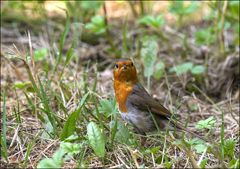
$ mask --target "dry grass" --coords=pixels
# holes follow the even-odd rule
[[[145,147],[139,144],[139,135],[130,132],[129,140],[134,143],[127,145],[115,140],[112,147],[107,144],[105,158],[98,158],[87,143],[86,132],[86,127],[90,120],[99,124],[104,123],[109,130],[109,123],[112,119],[98,116],[94,111],[100,107],[99,102],[107,98],[114,98],[112,84],[112,66],[114,61],[113,54],[108,53],[109,45],[104,38],[96,45],[92,45],[83,41],[79,41],[75,49],[76,54],[65,68],[61,62],[55,72],[53,68],[56,62],[56,51],[59,45],[58,40],[61,31],[55,31],[56,27],[64,28],[56,24],[48,27],[48,31],[41,31],[37,34],[31,32],[27,34],[26,29],[17,27],[13,29],[8,25],[1,27],[1,112],[4,112],[4,93],[6,97],[6,125],[7,129],[6,138],[8,161],[1,157],[1,167],[20,167],[35,168],[41,159],[52,156],[61,143],[60,136],[64,125],[71,113],[76,110],[82,97],[89,91],[98,101],[88,100],[84,105],[82,116],[76,124],[76,132],[79,138],[76,142],[84,145],[80,153],[65,161],[63,166],[67,168],[84,167],[101,167],[114,168],[125,167],[129,168],[136,167],[148,167],[157,168],[166,167],[167,163],[171,163],[171,168],[189,168],[203,159],[208,159],[206,168],[211,167],[228,166],[229,160],[219,158],[211,150],[200,153],[190,150],[183,145],[175,144],[173,136],[165,133],[148,135]],[[192,76],[188,74],[178,76],[165,72],[165,76],[159,80],[151,79],[151,94],[163,104],[179,115],[181,120],[189,122],[187,127],[215,142],[210,145],[220,147],[221,142],[222,112],[224,121],[224,140],[234,139],[236,143],[234,154],[236,158],[240,156],[239,127],[239,77],[233,72],[239,64],[239,50],[235,51],[225,59],[213,60],[217,57],[214,51],[197,48],[189,42],[190,51],[184,59],[178,54],[185,50],[180,44],[182,34],[166,27],[166,34],[170,40],[166,42],[159,42],[160,50],[158,59],[162,60],[170,67],[186,59],[199,64],[208,64],[208,69],[202,84],[195,83]],[[33,52],[39,48],[47,48],[48,52],[46,60],[37,62],[32,61],[28,63],[30,70],[37,85],[40,89],[40,81],[42,83],[46,97],[41,97],[35,92],[31,92],[33,85],[27,68],[23,61],[17,58],[25,60],[27,56],[33,57]],[[43,122],[42,118],[47,114],[44,112],[45,100],[50,109],[51,114],[58,119],[55,126],[56,134],[51,137],[46,133],[50,131],[48,124]],[[134,58],[142,83],[146,86],[146,79],[142,76],[144,64],[137,55],[137,47],[134,43],[128,57]],[[196,131],[195,125],[199,120],[206,119],[212,116],[217,120],[213,130]],[[114,35],[114,42],[119,49],[122,42],[121,30],[116,28],[119,22],[115,21],[117,25],[111,30]],[[129,42],[135,42],[141,34],[133,29],[129,29]],[[66,54],[71,44],[73,33],[69,32],[62,52]],[[29,82],[29,86],[24,89],[16,88],[16,82]],[[194,92],[190,92],[187,88],[188,83],[195,85]],[[107,129],[101,128],[108,139],[112,135]],[[170,52],[168,48],[169,44],[173,45]],[[152,148],[156,148],[156,152],[152,152]],[[27,94],[33,105],[27,99]],[[3,118],[0,123],[4,125]],[[117,121],[122,121],[119,116]],[[194,104],[194,110],[190,110]],[[96,90],[94,86],[96,81]],[[45,68],[48,63],[49,67]]]

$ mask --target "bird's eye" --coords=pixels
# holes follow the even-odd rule
[[[131,66],[133,66],[133,63],[131,63]]]
[[[115,64],[114,68],[118,68],[119,67],[118,64]]]

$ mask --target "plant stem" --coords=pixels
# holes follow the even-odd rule
[[[222,13],[220,23],[221,25],[220,30],[218,35],[220,43],[219,42],[220,48],[220,50],[223,55],[225,53],[224,42],[225,41],[224,38],[224,24],[225,14],[228,3],[228,2],[229,1],[225,0],[223,6],[221,13]],[[220,8],[218,12],[220,13]]]
[[[140,0],[140,1],[141,15],[143,16],[145,14],[144,5],[144,1]]]
[[[129,1],[128,0],[129,6],[130,4],[131,10],[132,12],[134,17],[136,18],[138,14],[137,13],[136,9],[134,8],[134,4],[133,3],[135,2]]]
[[[113,40],[109,30],[108,23],[108,19],[107,21],[108,16],[106,8],[106,6],[105,1],[103,6],[104,12],[104,19],[106,26],[106,37],[111,47],[114,52],[116,51],[116,48],[113,42]]]

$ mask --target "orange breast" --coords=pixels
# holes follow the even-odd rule
[[[126,103],[128,96],[132,91],[133,89],[133,85],[131,83],[116,81],[115,79],[114,83],[114,87],[116,100],[118,104],[119,110],[123,113],[127,113],[128,109],[127,111]]]

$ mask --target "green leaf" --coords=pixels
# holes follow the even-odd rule
[[[192,69],[193,65],[193,63],[191,62],[186,62],[184,63],[173,67],[168,71],[170,72],[174,72],[178,75],[184,74],[188,72],[188,71]]]
[[[48,53],[48,49],[46,48],[41,48],[34,51],[34,60],[37,61],[41,61],[45,59]]]
[[[196,104],[191,104],[190,106],[190,110],[193,111],[197,111],[198,109],[198,105]]]
[[[37,168],[61,168],[62,164],[61,162],[60,164],[55,162],[52,158],[47,158],[42,160],[38,163]]]
[[[72,155],[80,153],[82,146],[81,144],[77,143],[63,142],[61,142],[60,147],[60,148],[64,150],[64,152],[68,153],[68,154]]]
[[[138,20],[138,23],[141,24],[148,26],[154,27],[157,28],[161,26],[165,23],[165,21],[162,15],[158,15],[157,17],[154,17],[150,15],[146,15],[148,16],[145,16]]]
[[[209,118],[205,120],[201,120],[197,123],[196,128],[199,129],[206,129],[204,128],[209,129],[213,128],[216,122],[216,121],[212,115],[210,118],[209,116]]]
[[[94,33],[97,34],[101,34],[106,32],[106,29],[107,27],[105,23],[104,17],[100,16],[101,15],[97,15],[91,18],[91,22],[86,24],[85,27],[85,28],[90,30]]]
[[[145,36],[142,40],[142,47],[140,52],[142,60],[143,60],[144,66],[144,76],[147,77],[148,77],[152,76],[154,71],[153,66],[156,61],[157,54],[159,47],[158,49],[158,44],[156,38],[152,36]]]
[[[121,143],[124,144],[130,145],[131,144],[130,139],[130,133],[127,127],[120,123],[117,123],[117,131],[115,136],[115,140],[116,140]],[[114,121],[113,120],[110,124],[111,129],[115,126],[116,122]]]
[[[117,111],[116,100],[112,99],[108,100],[110,99],[104,99],[100,100],[100,103],[99,112],[104,114],[106,117],[110,117],[112,114],[116,114]]]
[[[32,86],[30,81],[26,81],[28,82],[15,82],[14,85],[15,88],[22,89],[29,87],[31,87]]]
[[[153,75],[155,79],[159,80],[163,75],[164,73],[165,66],[164,62],[161,61],[159,62],[155,65],[155,70]]]
[[[85,1],[81,1],[81,5],[82,9],[87,10],[98,10],[101,6],[103,3],[103,1],[89,1],[83,0]]]
[[[170,12],[175,14],[178,15],[187,15],[192,13],[198,9],[198,3],[196,2],[190,2],[190,4],[189,5],[185,5],[184,2],[184,1],[172,1],[170,6],[169,9]]]
[[[194,145],[194,149],[195,149],[198,154],[199,152],[199,154],[204,152],[207,148],[208,147],[204,144],[196,144],[198,145]]]
[[[61,168],[64,162],[63,159],[62,159],[65,153],[62,149],[59,149],[54,153],[53,158],[46,158],[42,160],[38,163],[37,168]]]
[[[207,163],[208,159],[205,159],[201,161],[200,166],[201,168],[205,168],[205,167]]]
[[[204,144],[204,141],[197,138],[194,138],[190,140],[187,142],[191,145],[193,145]]]
[[[80,103],[76,111],[75,111],[70,115],[69,116],[67,120],[64,125],[60,138],[62,140],[63,140],[71,135],[75,132],[76,128],[76,122],[78,118],[82,107],[86,101],[89,95],[89,93],[86,93],[82,98]]]
[[[87,127],[87,134],[89,143],[92,148],[97,156],[100,157],[104,157],[105,153],[105,142],[104,137],[98,126],[93,122],[90,122]]]
[[[238,169],[240,168],[240,163],[239,159],[233,158],[228,164],[229,168],[233,168]]]
[[[147,149],[146,148],[145,153],[149,153],[156,154],[159,152],[160,148],[161,147],[154,147],[152,148]]]
[[[66,153],[63,149],[59,148],[53,155],[53,159],[57,164],[61,164],[62,166],[63,162],[62,159],[63,157]]]
[[[80,111],[80,109],[78,109],[71,114],[69,116],[67,120],[64,125],[60,138],[62,140],[63,140],[67,137],[73,134],[76,128],[76,122],[78,118]]]
[[[239,21],[239,17],[240,9],[239,5],[240,5],[239,1],[230,1],[228,2],[227,11],[227,15],[228,13],[227,19],[233,22],[235,22],[235,19],[233,18],[238,18],[238,22]]]
[[[216,33],[214,31],[213,27],[210,27],[206,28],[200,29],[194,33],[195,39],[196,44],[199,45],[209,45],[215,42],[217,38]]]
[[[234,153],[236,142],[236,141],[232,139],[228,139],[225,141],[224,148],[224,154],[227,158],[227,156],[231,158],[234,157]]]
[[[201,140],[197,138],[194,138],[186,142],[189,144],[195,149],[197,153],[203,153],[208,147],[203,140]]]
[[[189,3],[191,4],[190,5],[186,7],[185,11],[183,12],[187,15],[188,14],[190,14],[194,12],[198,9],[199,5],[198,7],[198,2],[194,1],[193,1]]]
[[[184,12],[184,4],[183,3],[185,2],[181,1],[172,1],[170,5],[169,10],[171,13],[178,14],[183,14]]]
[[[191,73],[196,75],[201,74],[205,72],[205,67],[202,65],[198,65],[194,66],[191,70]]]

